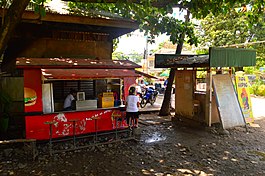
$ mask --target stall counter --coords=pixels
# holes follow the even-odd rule
[[[116,121],[114,116],[118,114],[125,117],[125,111],[124,105],[120,107],[104,108],[91,110],[73,111],[65,111],[46,114],[37,115],[29,116],[25,116],[26,130],[26,138],[29,139],[46,140],[50,138],[50,125],[52,128],[52,138],[58,138],[65,137],[73,135],[73,122],[74,120],[76,125],[75,134],[77,135],[81,135],[90,133],[108,131],[116,129]],[[121,122],[119,122],[117,128],[127,128],[127,124],[124,117]]]

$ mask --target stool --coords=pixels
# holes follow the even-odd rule
[[[55,121],[47,121],[43,123],[49,125],[49,150],[51,156],[52,154],[52,125],[56,123]]]
[[[117,114],[116,112],[116,114],[113,112],[112,118],[115,119],[115,138],[117,141],[118,137],[118,120],[121,119],[121,124],[122,122],[121,114]]]
[[[95,134],[94,143],[96,143],[97,139],[97,120],[101,118],[102,117],[97,116],[99,117],[93,117],[90,119],[95,120]]]
[[[72,119],[68,121],[73,123],[73,143],[75,149],[76,146],[76,122],[80,120],[78,119]]]

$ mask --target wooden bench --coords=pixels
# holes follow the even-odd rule
[[[6,145],[10,144],[23,143],[25,147],[26,147],[31,150],[32,150],[32,154],[33,160],[33,162],[38,154],[36,144],[36,139],[13,139],[11,140],[6,140],[0,141],[0,145],[5,145],[6,143]]]

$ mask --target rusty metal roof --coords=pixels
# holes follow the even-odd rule
[[[32,11],[24,11],[21,23],[28,26],[30,28],[30,24],[35,24],[40,27],[44,29],[48,28],[56,30],[61,30],[81,32],[89,32],[106,33],[110,35],[112,39],[131,32],[139,28],[139,24],[135,21],[129,19],[113,17],[107,17],[102,15],[94,16],[83,16],[64,14],[60,14],[47,12],[45,16],[41,17],[39,14]],[[0,8],[0,16],[2,17],[6,13],[7,9]]]
[[[136,70],[135,69],[135,73],[139,74],[145,77],[153,79],[159,79],[156,77],[143,72]]]
[[[86,58],[88,59],[67,58],[17,58],[16,63],[17,68],[63,68],[68,69],[66,68],[79,69],[130,69],[141,68],[141,66],[131,61],[127,60],[104,60],[94,59]]]
[[[134,70],[122,69],[41,69],[42,71],[43,76],[49,80],[54,80],[52,79],[61,80],[72,80],[91,79],[98,79],[115,78],[134,77],[140,77],[141,75],[136,74]]]
[[[167,54],[156,54],[155,57],[155,68],[180,68],[197,67],[209,67],[209,55],[185,55]]]

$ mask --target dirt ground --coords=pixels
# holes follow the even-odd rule
[[[237,175],[241,176],[246,175],[265,175],[265,116],[257,117],[254,125],[248,127],[248,131],[243,127],[238,127],[228,130],[229,133],[223,133],[218,127],[204,128],[199,128],[187,126],[179,123],[172,123],[171,116],[165,117],[160,117],[155,113],[141,115],[140,127],[136,131],[136,140],[131,140],[102,145],[94,146],[72,152],[59,153],[49,157],[47,144],[38,144],[39,155],[34,162],[31,157],[23,153],[21,148],[8,148],[0,150],[0,175],[17,175],[21,176],[36,175],[49,175],[53,176],[68,175],[106,176],[149,175],[161,176],[186,175],[213,175],[224,176]]]

